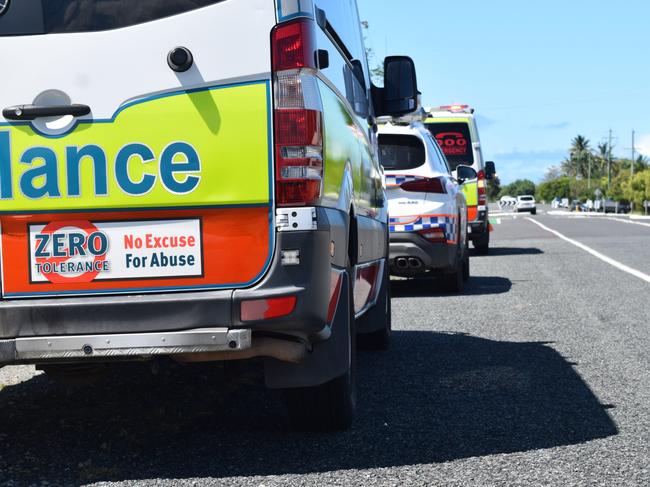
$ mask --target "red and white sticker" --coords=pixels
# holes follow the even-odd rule
[[[76,220],[29,225],[30,269],[30,282],[35,283],[87,283],[98,280],[118,280],[181,277],[195,277],[203,275],[203,262],[200,218],[173,220],[111,221],[107,222]]]

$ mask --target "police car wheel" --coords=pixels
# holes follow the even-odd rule
[[[469,254],[466,249],[466,251],[463,260],[463,281],[467,282],[470,278],[470,261]]]
[[[351,275],[352,271],[348,271],[348,282],[347,302],[349,311],[347,318],[347,323],[334,323],[334,326],[347,326],[350,334],[350,366],[347,372],[319,386],[291,389],[285,390],[285,399],[289,415],[289,420],[294,429],[302,431],[340,431],[348,429],[352,425],[356,409],[356,338]]]
[[[452,293],[461,293],[463,289],[465,278],[464,280],[465,268],[465,253],[460,243],[459,243],[457,247],[455,260],[456,260],[453,270],[450,272],[443,274],[442,279],[442,284],[444,291]]]
[[[454,271],[449,273],[443,274],[442,281],[442,285],[445,292],[454,293],[461,293],[463,289],[464,280],[463,275],[463,268],[462,261],[459,261]]]
[[[358,322],[367,321],[371,322],[375,326],[380,326],[380,328],[373,332],[360,334],[357,337],[357,343],[360,349],[378,351],[384,351],[389,349],[392,329],[391,310],[390,277],[389,267],[387,263],[386,265],[381,287],[380,296],[375,306],[368,310],[364,315],[359,318]]]

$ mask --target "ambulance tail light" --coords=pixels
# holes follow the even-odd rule
[[[280,24],[275,27],[272,34],[273,69],[276,73],[280,71],[303,68],[311,68],[316,69],[316,25],[314,21],[306,18],[302,18],[296,20]]]
[[[424,178],[406,182],[401,184],[400,188],[405,191],[412,192],[447,194],[443,178],[437,177],[435,178]]]
[[[487,196],[486,177],[484,169],[478,172],[478,179],[477,183],[478,189],[478,205],[481,206],[487,205]]]
[[[280,24],[272,32],[272,43],[274,82],[275,163],[276,175],[276,201],[279,206],[302,206],[316,204],[321,197],[323,174],[323,112],[316,74],[316,24],[307,18]]]

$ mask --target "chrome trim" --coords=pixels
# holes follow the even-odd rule
[[[251,347],[251,329],[231,330],[224,328],[203,328],[190,330],[170,332],[94,335],[58,336],[22,338],[15,338],[16,360],[39,360],[104,357],[127,357],[157,355],[170,355],[182,353],[191,353],[244,350]]]

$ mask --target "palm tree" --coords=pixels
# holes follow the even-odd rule
[[[636,160],[635,163],[635,170],[639,170],[641,171],[646,170],[650,165],[650,163],[649,158],[643,155],[639,155]]]
[[[562,164],[562,168],[567,175],[579,178],[589,177],[590,175],[591,164],[593,156],[591,152],[590,143],[588,139],[581,135],[577,135],[572,141],[569,151],[569,158],[564,160]]]

